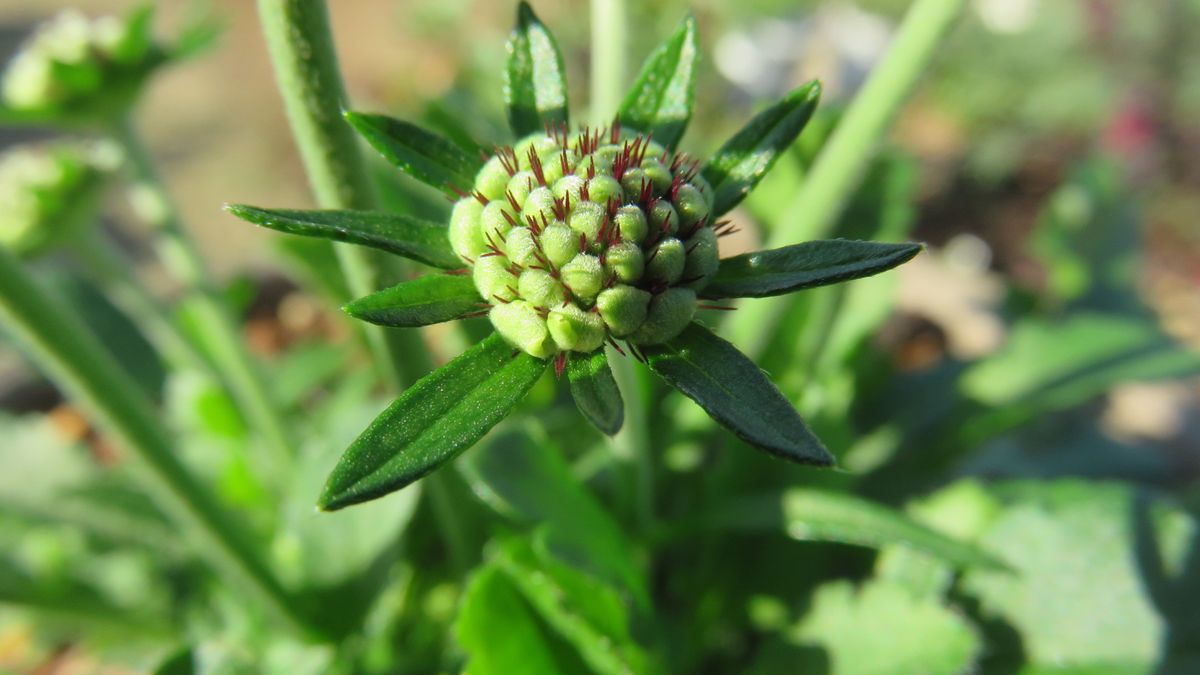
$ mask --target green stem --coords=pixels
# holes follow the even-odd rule
[[[275,460],[286,466],[294,455],[294,447],[278,410],[240,336],[238,327],[210,279],[196,247],[182,227],[176,209],[148,151],[127,118],[116,126],[114,134],[124,151],[135,181],[134,204],[140,214],[156,231],[156,245],[164,265],[184,286],[185,295],[181,303],[195,323],[197,335],[205,352],[257,432],[269,447]]]
[[[624,400],[625,414],[623,428],[611,440],[614,455],[632,466],[633,511],[641,531],[648,532],[654,527],[654,461],[650,445],[650,436],[646,411],[647,402],[644,393],[648,371],[636,369],[632,357],[623,357],[610,351],[610,364]]]
[[[150,341],[168,361],[184,367],[209,372],[210,365],[188,340],[180,333],[167,308],[151,295],[134,274],[131,261],[127,259],[100,233],[91,230],[76,243],[72,250],[91,278],[97,281],[111,301],[122,310],[141,328],[145,330]]]
[[[873,71],[837,126],[793,200],[783,212],[791,215],[769,234],[765,249],[828,236],[867,167],[874,157],[880,141],[922,73],[926,70],[937,48],[965,4],[965,0],[916,0],[902,22],[887,54]],[[783,297],[744,303],[730,322],[730,337],[753,358],[766,346],[762,336],[768,336],[787,303]]]
[[[259,0],[258,9],[279,89],[306,172],[317,202],[324,209],[369,209],[376,207],[376,196],[355,134],[342,117],[345,95],[329,25],[327,9],[323,0]],[[409,385],[430,370],[431,358],[419,331],[387,329],[364,323],[361,327],[380,372],[396,391]],[[351,292],[358,298],[377,289],[379,266],[368,251],[346,244],[334,244],[335,250]]]
[[[211,564],[239,578],[275,612],[295,628],[303,629],[311,625],[296,603],[262,559],[254,538],[223,511],[176,457],[172,436],[160,424],[161,417],[141,392],[140,388],[115,362],[99,342],[65,305],[38,286],[10,253],[0,249],[0,320],[50,378],[109,434],[139,458],[154,495],[170,515],[196,535],[197,552]]]
[[[630,28],[627,18],[628,14],[624,0],[591,0],[591,44],[592,48],[591,71],[591,116],[593,124],[602,125],[609,123],[616,114],[621,102],[626,66],[627,41],[626,36]]]

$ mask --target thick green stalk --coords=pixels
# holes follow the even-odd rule
[[[11,254],[0,248],[0,321],[53,381],[103,429],[139,459],[154,496],[177,522],[195,536],[198,555],[214,566],[239,578],[277,613],[295,627],[304,629],[310,624],[262,558],[254,538],[223,510],[176,457],[171,434],[159,424],[161,417],[128,374],[124,372],[91,333],[66,306],[40,288]]]
[[[101,234],[93,231],[80,238],[72,249],[90,277],[97,282],[113,303],[123,311],[146,333],[147,337],[163,357],[176,365],[208,372],[211,366],[179,330],[166,307],[150,294],[143,283],[136,278],[131,263]]]
[[[285,466],[294,454],[294,447],[279,411],[243,342],[237,325],[210,279],[196,247],[182,227],[176,209],[148,151],[127,119],[114,128],[114,134],[123,149],[134,178],[134,204],[140,214],[156,231],[156,245],[164,265],[184,286],[185,295],[180,302],[194,320],[201,345],[255,430],[268,445],[275,460]]]
[[[828,236],[838,217],[872,159],[880,142],[899,109],[930,62],[937,48],[965,4],[965,0],[917,0],[905,16],[887,53],[853,101],[817,159],[793,201],[782,212],[792,215],[784,220],[769,234],[765,248],[772,248]],[[765,340],[786,305],[785,297],[739,303],[740,309],[729,323],[731,338],[753,358],[765,347]]]
[[[342,117],[345,95],[329,25],[327,9],[323,0],[259,0],[258,9],[279,89],[308,178],[318,204],[323,208],[344,209],[369,209],[377,206],[374,190],[355,134]],[[380,372],[397,389],[406,387],[430,369],[431,359],[418,331],[396,331],[364,323],[365,335]],[[352,294],[359,298],[377,289],[378,268],[370,253],[352,245],[333,244]]]
[[[626,66],[627,34],[630,29],[625,0],[592,0],[591,5],[591,122],[596,125],[605,125],[612,121],[621,103]]]

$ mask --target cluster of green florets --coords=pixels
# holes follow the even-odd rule
[[[718,267],[717,233],[710,225],[713,191],[698,172],[697,164],[641,135],[623,135],[616,125],[606,130],[583,129],[573,136],[564,128],[526,137],[513,147],[498,148],[476,176],[473,193],[456,202],[449,225],[453,250],[470,266],[479,295],[490,305],[488,315],[496,330],[513,345],[540,359],[569,351],[589,353],[615,338],[638,344],[658,344],[675,337],[688,325],[697,309],[697,291],[704,286]]]
[[[11,61],[3,75],[2,90],[5,105],[18,110],[42,110],[91,104],[95,99],[129,95],[126,90],[159,59],[149,36],[149,11],[136,12],[129,17],[105,16],[92,20],[75,10],[66,10],[41,26]]]

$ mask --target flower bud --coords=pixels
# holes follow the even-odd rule
[[[537,179],[531,171],[523,170],[514,174],[510,179],[507,186],[507,193],[512,195],[517,204],[524,204],[532,191],[537,185]]]
[[[579,236],[564,224],[555,223],[544,229],[539,237],[542,249],[548,261],[556,268],[560,268],[572,260],[579,251]]]
[[[504,249],[509,260],[522,267],[527,267],[538,263],[537,254],[538,256],[537,244],[531,231],[526,227],[515,227],[508,232],[504,244]]]
[[[484,206],[473,197],[465,197],[455,203],[450,216],[448,233],[452,248],[463,260],[475,260],[486,250],[486,244],[480,226],[480,217]]]
[[[106,174],[116,168],[120,153],[105,145],[62,144],[54,147],[27,147],[7,151],[0,159],[0,245],[24,256],[36,255],[72,237],[94,217]]]
[[[604,280],[603,270],[598,258],[590,254],[580,253],[561,268],[561,276],[563,281],[577,299],[589,303],[593,300],[600,291]]]
[[[553,355],[556,350],[556,345],[551,337],[545,321],[533,306],[523,300],[516,300],[508,303],[497,304],[489,311],[489,319],[498,332],[510,343],[534,357],[544,359]]]
[[[664,232],[667,234],[674,234],[678,231],[680,222],[678,214],[670,202],[663,200],[659,200],[654,203],[650,213],[650,230],[656,232]]]
[[[616,179],[609,175],[599,174],[588,181],[589,200],[601,205],[607,206],[610,200],[615,200],[619,203],[623,196],[621,184]]]
[[[635,202],[639,200],[644,185],[650,182],[650,180],[646,173],[640,168],[633,168],[625,171],[620,181],[623,189],[624,199],[627,202]]]
[[[571,205],[579,204],[582,200],[581,196],[582,190],[587,181],[578,175],[572,174],[559,179],[553,184],[552,193],[557,199],[565,199],[569,194]]]
[[[522,272],[518,280],[518,290],[520,297],[535,306],[547,308],[560,306],[566,299],[566,290],[562,283],[547,271],[534,269],[528,269]]]
[[[686,260],[682,275],[682,279],[689,288],[697,289],[702,288],[716,271],[719,265],[719,255],[717,237],[711,227],[704,227],[699,229],[684,245],[686,253]]]
[[[660,344],[678,335],[691,321],[696,310],[696,295],[694,291],[684,288],[671,288],[651,298],[646,319],[634,333],[632,337],[637,344]]]
[[[674,237],[669,237],[658,243],[651,251],[646,261],[645,277],[650,280],[662,283],[673,284],[681,279],[686,261],[686,252],[682,242]]]
[[[490,200],[502,200],[511,177],[498,156],[494,156],[486,162],[477,175],[474,188]]]
[[[710,209],[707,201],[697,188],[690,184],[685,183],[681,185],[675,195],[674,206],[679,217],[680,229],[685,231],[708,216]]]
[[[704,198],[710,212],[713,208],[715,203],[715,194],[709,182],[698,172],[689,181],[701,194]]]
[[[669,190],[672,184],[673,177],[669,169],[656,159],[652,159],[648,157],[643,162],[641,168],[653,186],[653,194],[656,196],[662,196]]]
[[[516,277],[509,269],[510,262],[503,256],[489,254],[482,255],[475,260],[473,271],[473,280],[477,290],[482,297],[489,302],[498,301],[507,301],[515,298],[518,282]]]
[[[480,217],[480,225],[481,233],[485,243],[491,243],[497,246],[501,245],[512,226],[504,214],[510,207],[505,200],[493,200],[483,207]]]
[[[651,294],[647,291],[626,285],[617,285],[601,292],[597,297],[596,306],[602,318],[612,334],[617,337],[627,336],[639,328],[646,319]]]
[[[645,258],[640,246],[631,242],[622,242],[609,247],[605,254],[604,268],[621,282],[628,283],[635,283],[643,277]]]
[[[545,187],[538,186],[532,190],[524,203],[523,209],[521,214],[522,220],[531,217],[537,222],[541,222],[543,217],[552,222],[555,218],[554,210],[555,206],[554,197],[551,191]]]
[[[591,201],[578,204],[573,210],[568,219],[568,225],[575,233],[585,235],[589,244],[598,244],[599,235],[607,217],[604,207]]]
[[[648,231],[648,223],[644,212],[636,206],[624,206],[619,208],[615,217],[615,224],[623,241],[639,244],[645,239]]]
[[[563,350],[582,352],[590,352],[602,346],[606,335],[604,322],[599,314],[583,310],[572,303],[551,309],[546,321],[550,334],[559,348]]]

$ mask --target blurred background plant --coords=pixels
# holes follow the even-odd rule
[[[724,318],[723,333],[759,361],[840,460],[836,473],[790,466],[747,450],[653,378],[625,381],[629,429],[612,443],[586,428],[563,389],[544,379],[519,412],[440,476],[370,504],[319,516],[311,506],[339,452],[388,401],[386,379],[335,305],[351,295],[330,247],[256,232],[219,211],[221,203],[314,204],[281,109],[255,9],[248,2],[164,3],[152,14],[124,2],[0,1],[5,49],[26,48],[5,74],[0,238],[103,351],[170,434],[167,449],[252,543],[224,558],[191,537],[152,489],[170,471],[142,472],[128,443],[92,427],[91,407],[58,391],[4,334],[0,380],[0,668],[18,672],[416,673],[473,672],[1186,673],[1200,671],[1200,544],[1195,515],[1200,507],[1200,227],[1200,1],[971,0],[959,14],[836,220],[807,232],[804,183],[848,105],[886,54],[909,2],[666,1],[621,3],[571,1],[536,6],[562,46],[575,110],[586,110],[593,47],[627,55],[617,91],[629,85],[634,67],[690,8],[702,35],[696,113],[684,148],[703,157],[761,106],[816,76],[826,89],[819,116],[735,216],[742,233],[721,241],[726,256],[783,236],[926,240],[931,250],[892,274],[792,296],[765,313],[741,309]],[[486,1],[331,3],[333,34],[353,106],[418,119],[464,146],[504,136],[499,72],[514,7]],[[374,160],[370,165],[381,206],[441,220],[450,204]],[[434,363],[453,357],[469,340],[439,326],[423,334]],[[248,587],[220,565],[223,558],[256,577]],[[379,284],[407,277],[412,270],[382,267]],[[69,6],[79,10],[32,34],[36,25]]]

